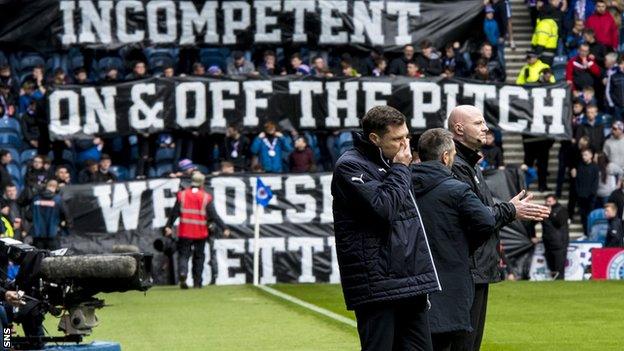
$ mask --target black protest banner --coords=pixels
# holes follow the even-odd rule
[[[354,129],[359,127],[359,119],[373,106],[386,104],[397,108],[407,116],[410,129],[415,132],[446,125],[447,116],[453,107],[462,104],[472,104],[483,111],[489,125],[507,131],[562,138],[571,138],[570,88],[564,83],[533,87],[497,84],[486,84],[468,80],[433,78],[424,79],[396,78],[370,78],[320,79],[297,76],[281,76],[269,79],[218,79],[197,77],[155,78],[97,86],[63,86],[50,93],[47,100],[50,120],[50,132],[55,139],[72,138],[87,135],[114,135],[191,129],[214,133],[222,133],[228,124],[235,123],[247,131],[257,131],[266,120],[280,121],[288,119],[296,129],[323,130]]]
[[[387,50],[398,50],[405,44],[417,42],[425,38],[435,43],[447,43],[465,34],[482,10],[481,2],[473,0],[451,1],[386,0],[382,1],[356,0],[246,0],[240,1],[210,0],[177,1],[171,0],[27,0],[0,7],[0,41],[3,45],[26,46],[37,49],[76,46],[104,49],[115,49],[126,45],[217,46],[235,46],[248,48],[257,45],[296,45],[313,48],[344,47],[366,50],[379,46]]]
[[[340,282],[334,246],[332,204],[330,187],[332,175],[327,173],[305,175],[261,175],[263,183],[272,188],[274,197],[266,209],[260,207],[261,238],[259,242],[261,262],[261,283],[290,282]],[[70,235],[62,237],[62,245],[80,253],[110,252],[115,244],[129,244],[138,246],[142,251],[154,252],[153,241],[160,238],[180,186],[180,179],[150,179],[152,180],[69,186],[62,189],[62,198],[70,213],[73,224]],[[253,233],[255,215],[252,196],[255,192],[256,175],[210,177],[207,181],[207,189],[214,193],[215,210],[233,233],[228,239],[220,237],[219,233],[212,233],[208,247],[204,283],[211,283],[211,269],[217,269],[215,284],[242,284],[251,281],[254,242]],[[214,267],[208,264],[212,255],[217,263]]]

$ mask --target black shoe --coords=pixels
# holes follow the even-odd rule
[[[186,276],[180,276],[179,279],[179,284],[181,289],[185,290],[189,288],[189,287],[186,283]]]
[[[203,286],[200,284],[194,284],[194,286],[193,287],[197,289],[201,289]]]

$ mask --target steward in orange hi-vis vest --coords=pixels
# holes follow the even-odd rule
[[[207,238],[209,234],[207,222],[208,221],[207,206],[213,201],[213,197],[204,190],[193,187],[181,191],[177,193],[177,199],[180,205],[180,217],[178,231],[178,238],[199,239],[203,239]]]
[[[223,236],[228,237],[230,232],[216,212],[213,201],[213,196],[203,189],[205,177],[201,172],[195,171],[191,177],[191,187],[177,192],[177,199],[164,230],[164,236],[173,236],[173,223],[179,218],[177,241],[177,260],[179,284],[182,289],[187,289],[188,261],[192,256],[192,269],[193,287],[202,288],[202,277],[205,260],[205,247],[208,236],[216,233],[209,233],[209,220],[223,231]],[[215,261],[211,259],[211,267]]]

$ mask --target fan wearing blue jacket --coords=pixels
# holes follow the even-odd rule
[[[254,140],[251,146],[251,150],[252,154],[258,157],[260,166],[264,172],[271,173],[281,173],[284,169],[284,164],[283,159],[285,159],[293,149],[287,138],[285,138],[281,132],[277,131],[277,127],[275,123],[271,121],[267,121],[264,126],[264,132],[260,133]]]

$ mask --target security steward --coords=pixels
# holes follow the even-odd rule
[[[213,196],[203,189],[205,177],[201,172],[197,171],[191,175],[191,187],[178,192],[176,201],[164,230],[165,236],[171,236],[173,232],[172,226],[179,216],[178,237],[177,246],[178,256],[177,263],[180,288],[188,289],[186,282],[188,271],[188,261],[192,254],[192,268],[193,284],[195,288],[202,288],[202,276],[205,258],[205,247],[209,232],[209,221],[213,221],[223,232],[224,237],[229,237],[230,232],[216,212],[214,207]]]

